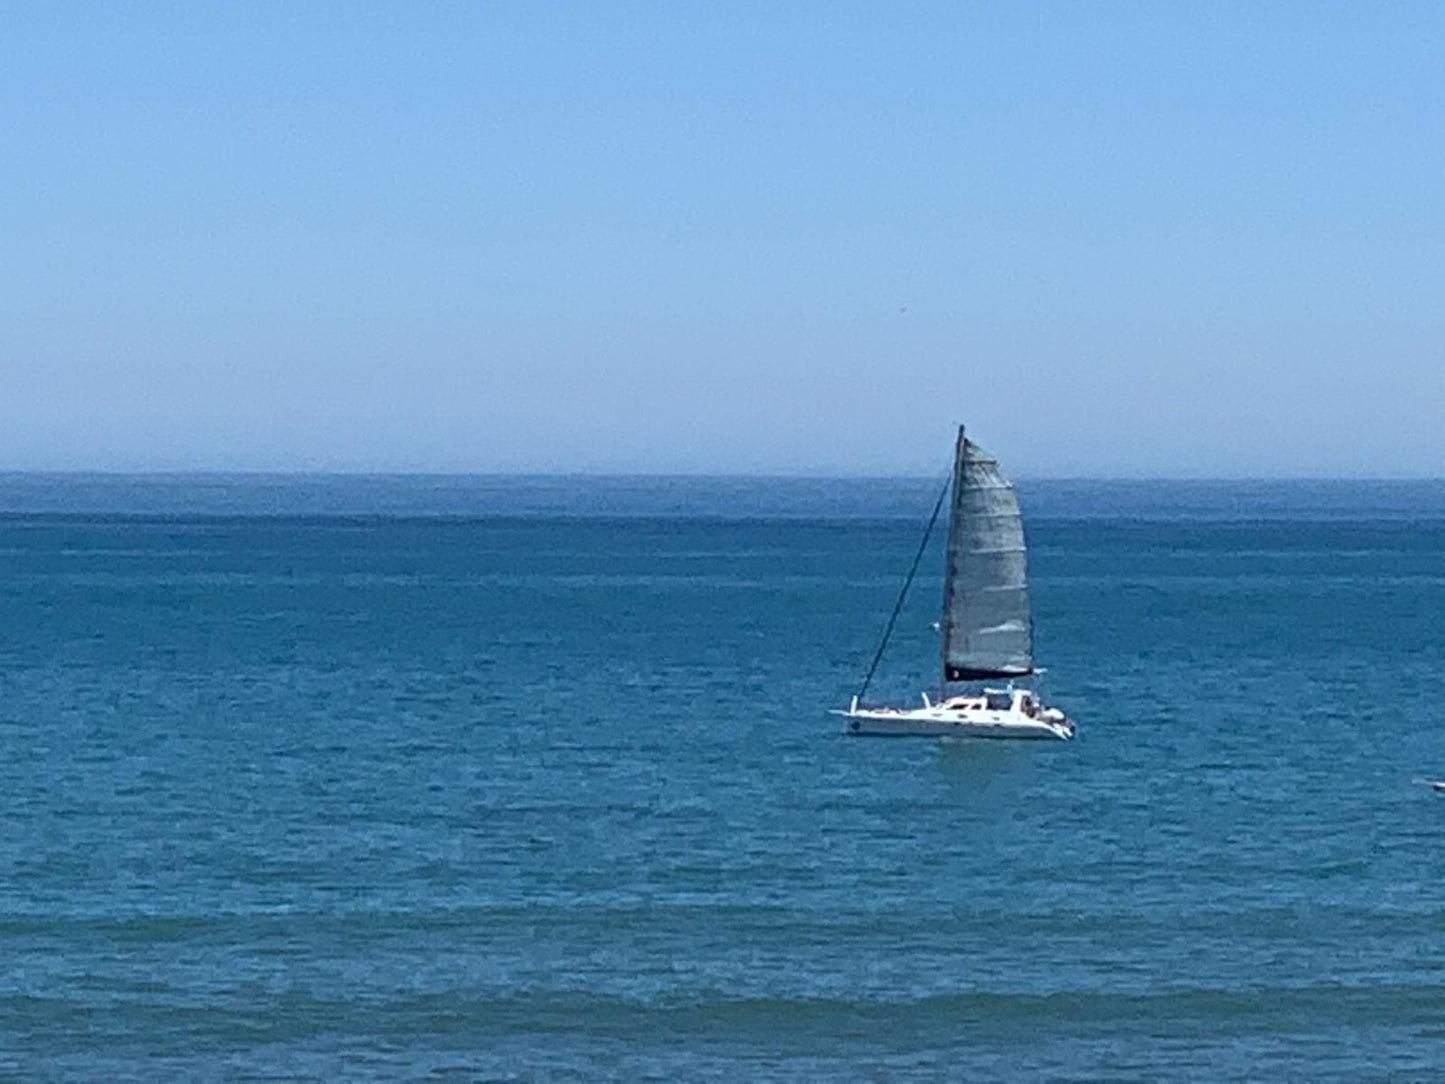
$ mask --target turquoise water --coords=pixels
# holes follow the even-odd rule
[[[1445,1033],[1445,800],[1411,779],[1445,773],[1445,486],[1040,483],[1024,487],[1043,691],[1081,723],[1075,743],[1012,745],[847,739],[824,709],[847,703],[912,553],[933,483],[506,480],[62,479],[14,475],[0,482],[0,827],[0,1075],[46,1079],[1260,1079],[1416,1079],[1439,1066]],[[878,696],[912,699],[932,682],[937,575],[922,577],[879,674]]]

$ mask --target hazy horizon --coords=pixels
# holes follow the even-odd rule
[[[925,482],[934,480],[933,476],[916,472],[873,472],[831,473],[819,471],[613,471],[601,470],[535,471],[339,469],[165,469],[143,470],[93,468],[25,469],[0,468],[0,478],[106,478],[125,479],[235,478],[316,479],[324,478],[467,479],[512,479],[685,480],[690,479],[749,480],[890,481]],[[1258,483],[1445,483],[1445,474],[1344,475],[1111,474],[1018,474],[1005,471],[1012,482],[1087,483],[1241,484]],[[940,486],[946,479],[946,471],[936,476]]]
[[[556,517],[772,519],[885,519],[924,523],[949,479],[937,477],[538,475],[251,474],[0,474],[0,517],[125,517],[329,517],[454,519]],[[1131,520],[1221,519],[1445,521],[1445,480],[1079,479],[1019,478],[1018,496],[1027,520],[1095,518]]]
[[[12,6],[0,50],[6,255],[0,270],[0,470],[926,476],[946,461],[958,420],[1017,477],[1415,478],[1445,475],[1445,206],[1445,6],[1351,4],[1151,6],[1124,3],[714,4],[256,4],[51,4]]]

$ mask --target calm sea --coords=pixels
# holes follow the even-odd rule
[[[1419,1079],[1445,1063],[1445,801],[1413,778],[1445,774],[1445,485],[1437,483],[1040,483],[1024,487],[1043,693],[1080,721],[1078,741],[1044,745],[847,739],[826,709],[844,704],[868,660],[932,501],[932,481],[0,476],[0,1077],[28,1079],[717,1079]],[[913,699],[933,682],[938,559],[929,557],[880,672],[877,696]]]

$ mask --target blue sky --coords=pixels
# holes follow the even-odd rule
[[[0,291],[0,469],[152,469],[932,473],[947,458],[958,419],[1020,475],[1445,476],[1445,5],[1434,4],[240,3],[30,3],[0,7]]]

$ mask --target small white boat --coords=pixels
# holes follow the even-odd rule
[[[1030,690],[1004,689],[986,689],[978,695],[952,697],[936,705],[924,694],[922,708],[860,707],[856,699],[847,711],[834,712],[848,718],[847,730],[851,734],[862,736],[972,737],[1035,740],[1066,740],[1074,737],[1074,725],[1059,709],[1043,707]]]
[[[942,491],[869,670],[848,709],[834,712],[847,718],[846,732],[858,736],[940,736],[1066,740],[1074,737],[1075,725],[1061,710],[1044,706],[1033,691],[1013,688],[1013,680],[1035,673],[1026,569],[1026,552],[1021,517],[1013,489],[990,454],[967,438],[959,426],[951,484]],[[864,706],[863,698],[879,663],[946,496],[952,491],[945,559],[942,617],[939,623],[943,693],[935,703],[924,693],[922,707]],[[962,695],[950,692],[950,684],[999,680],[1009,681],[1006,689],[988,688]]]

